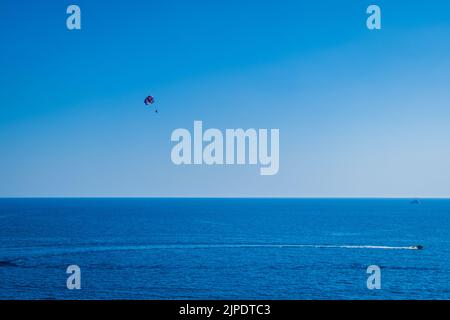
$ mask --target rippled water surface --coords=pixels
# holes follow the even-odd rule
[[[0,199],[0,299],[262,299],[450,299],[450,200],[424,199],[417,205],[406,199],[107,199]],[[66,267],[73,264],[81,267],[82,290],[66,290]],[[381,266],[381,290],[368,290],[366,268],[370,265]],[[415,250],[415,245],[424,245],[423,250]]]

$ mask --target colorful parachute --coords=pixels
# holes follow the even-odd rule
[[[154,103],[154,99],[153,96],[147,96],[144,101],[145,105],[149,105]]]

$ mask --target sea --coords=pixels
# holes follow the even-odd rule
[[[357,199],[169,198],[49,198],[19,199],[0,199],[0,299],[271,299],[450,299],[450,200],[440,199]],[[67,280],[72,274],[66,271],[72,264],[79,267],[80,289],[68,289]],[[369,266],[376,266],[379,289],[368,286],[372,272]]]

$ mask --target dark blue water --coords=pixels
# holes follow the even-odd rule
[[[404,199],[369,200],[297,199],[0,199],[0,299],[258,299],[450,299],[450,200],[423,200],[418,205]],[[67,290],[66,285],[66,267],[73,264],[81,267],[81,290]],[[381,290],[368,290],[366,267],[374,264],[381,267]],[[373,248],[365,246],[409,247],[417,244],[424,245],[424,250],[411,250],[399,248]]]

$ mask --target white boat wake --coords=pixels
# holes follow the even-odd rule
[[[369,245],[344,245],[290,244],[150,244],[148,245],[106,245],[88,246],[66,247],[36,247],[24,249],[25,248],[11,248],[5,252],[0,252],[0,256],[23,256],[24,254],[28,256],[56,255],[103,252],[124,251],[137,251],[160,250],[212,249],[241,248],[309,248],[334,249],[367,249],[390,250],[419,250],[424,248],[420,245],[414,246],[391,246]]]

